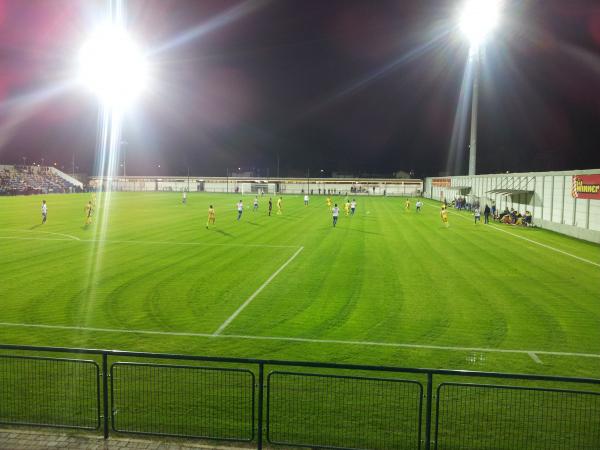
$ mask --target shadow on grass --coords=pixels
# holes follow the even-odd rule
[[[380,233],[363,230],[341,227],[343,228],[353,232],[364,233],[362,234],[379,235],[383,235]]]
[[[29,230],[33,230],[36,229],[42,225],[43,224],[39,223],[35,225],[33,225],[33,226],[29,228]]]
[[[214,229],[213,231],[222,235],[229,237],[235,237],[235,236],[223,230],[218,229]]]
[[[294,221],[299,218],[299,216],[291,215],[283,215],[272,214],[272,216],[277,217],[283,220],[292,221]]]

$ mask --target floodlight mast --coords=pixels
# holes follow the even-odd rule
[[[480,67],[480,59],[479,48],[477,48],[476,52],[471,55],[473,67],[472,88],[471,118],[470,129],[469,161],[468,175],[475,175],[476,173],[477,134],[478,112],[479,77]]]
[[[489,35],[497,25],[499,16],[500,0],[467,0],[462,11],[460,18],[460,28],[470,41],[469,60],[469,64],[472,64],[472,92],[471,115],[470,134],[469,157],[469,175],[476,175],[476,169],[478,106],[479,82],[480,64],[481,58],[480,49]]]

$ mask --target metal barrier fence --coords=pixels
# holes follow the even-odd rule
[[[13,425],[28,424],[42,426],[96,430],[100,428],[100,395],[99,384],[100,370],[98,364],[93,361],[38,357],[0,355],[0,423]]]
[[[102,350],[0,345],[0,424],[27,425],[102,430],[106,439],[113,432],[242,442],[249,447],[262,449],[266,440],[269,446],[350,449],[545,449],[600,449],[600,379],[524,375],[497,373],[232,358],[209,357]],[[72,358],[54,357],[64,353],[73,354]],[[496,380],[493,384],[467,381]]]
[[[120,432],[144,434],[157,434],[174,436],[243,441],[252,442],[254,435],[254,394],[255,376],[250,370],[240,369],[193,367],[188,366],[127,363],[115,363],[110,367],[112,411],[111,417],[113,429]]]
[[[423,389],[419,382],[408,380],[282,372],[275,371],[269,374],[267,382],[267,438],[270,443],[314,447],[358,448],[362,449],[419,448],[421,436],[421,420]]]

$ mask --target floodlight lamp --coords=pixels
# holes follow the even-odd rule
[[[496,27],[498,25],[500,13],[500,0],[466,0],[460,16],[459,24],[460,28],[470,41],[471,47],[475,49],[479,47]]]
[[[79,81],[96,94],[103,103],[113,106],[122,106],[128,103],[138,95],[144,88],[147,82],[147,65],[143,54],[135,43],[122,27],[111,25],[105,25],[98,28],[83,45],[80,52],[79,67]]]

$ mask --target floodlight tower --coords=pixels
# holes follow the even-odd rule
[[[469,57],[469,63],[472,64],[472,94],[469,157],[469,175],[475,175],[476,171],[477,132],[478,110],[479,78],[481,53],[480,51],[486,40],[497,25],[499,20],[500,0],[466,0],[460,18],[459,24],[461,29],[468,39],[470,44]]]

